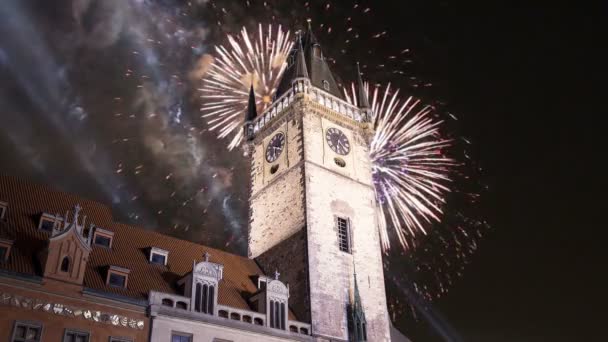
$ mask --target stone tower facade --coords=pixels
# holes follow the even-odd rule
[[[298,39],[289,59],[289,64],[272,106],[258,116],[252,101],[245,122],[246,149],[251,161],[250,219],[249,228],[249,257],[255,258],[266,272],[280,271],[282,281],[289,283],[291,308],[300,320],[310,322],[313,336],[319,341],[348,341],[356,339],[349,332],[348,308],[352,305],[355,285],[354,267],[358,276],[358,291],[366,319],[365,336],[355,340],[390,341],[390,327],[387,309],[380,243],[377,226],[376,205],[372,180],[369,144],[373,131],[367,108],[353,106],[344,101],[317,42],[310,29],[306,34]]]

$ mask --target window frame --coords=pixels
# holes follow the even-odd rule
[[[150,247],[148,263],[152,264],[166,266],[168,262],[168,258],[169,252],[165,250],[155,247]],[[153,262],[153,259],[154,255],[158,255],[164,257],[164,263],[161,263]]]
[[[108,342],[133,342],[133,340],[131,337],[115,336],[111,336],[109,337],[108,338]]]
[[[113,240],[114,232],[98,227],[95,227],[93,232],[92,245],[101,247],[111,249],[113,245]],[[109,240],[109,244],[110,245],[106,246],[104,244],[100,244],[96,243],[97,237],[99,236],[105,238]]]
[[[12,252],[13,241],[11,240],[4,239],[0,238],[0,248],[2,248],[6,250],[6,251],[3,258],[0,258],[0,263],[8,262],[10,256],[11,250]]]
[[[111,287],[127,289],[128,287],[128,280],[130,272],[130,270],[128,269],[112,265],[108,268],[106,281],[106,285]],[[125,278],[123,286],[115,285],[110,283],[110,281],[112,274],[123,277]]]
[[[179,331],[173,331],[172,329],[171,334],[171,338],[170,342],[174,342],[173,341],[174,336],[184,337],[188,338],[188,342],[193,342],[193,334],[191,333],[187,333]]]
[[[69,328],[65,328],[62,340],[62,342],[66,342],[66,338],[69,332],[70,333],[84,335],[87,337],[86,342],[90,342],[91,338],[91,336],[90,332],[78,329]],[[74,338],[74,342],[76,342],[76,338]]]
[[[8,203],[6,202],[0,201],[0,220],[3,220],[5,217],[6,213],[8,210]]]
[[[46,213],[43,213],[40,217],[38,225],[38,230],[41,231],[48,233],[52,233],[55,228],[60,221],[54,216],[50,215]],[[50,230],[42,229],[44,222],[48,222],[52,223],[52,226]]]
[[[338,246],[340,251],[345,253],[352,254],[352,237],[351,220],[347,217],[335,216],[335,226],[337,233]],[[340,224],[340,220],[344,221],[346,226],[344,232],[345,233],[341,233]],[[343,249],[343,240],[345,240],[344,244],[345,244],[346,249]],[[345,239],[342,238],[342,235],[344,235]]]
[[[109,342],[133,342],[133,339],[129,337],[113,336],[109,336],[108,341]]]
[[[323,90],[329,92],[331,88],[330,84],[328,80],[322,80],[322,82]]]
[[[39,342],[42,341],[42,336],[44,332],[44,327],[42,323],[42,322],[35,321],[21,320],[15,320],[13,324],[13,328],[10,339],[10,342],[15,342],[15,335],[17,331],[17,328],[19,325],[24,326],[27,328],[33,327],[34,328],[38,328],[39,330],[38,340],[28,340],[27,339],[19,340],[19,342],[35,341]],[[27,331],[26,329],[26,333],[27,335]]]

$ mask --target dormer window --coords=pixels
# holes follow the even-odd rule
[[[8,203],[0,201],[0,220],[4,219],[5,216],[7,211],[8,205]]]
[[[38,224],[38,229],[46,232],[51,233],[58,223],[62,221],[62,219],[53,215],[47,214],[48,213],[43,213],[40,217],[39,226]]]
[[[106,284],[113,287],[125,288],[127,287],[128,277],[130,270],[121,267],[115,266],[110,266],[108,272]]]
[[[149,261],[150,263],[159,265],[166,266],[168,258],[168,251],[160,249],[161,248],[151,247],[150,250],[149,257]]]
[[[93,245],[109,248],[113,247],[112,246],[114,232],[107,230],[97,227],[95,227],[93,238]]]
[[[13,241],[4,239],[0,239],[0,263],[8,261],[8,260],[13,243]]]

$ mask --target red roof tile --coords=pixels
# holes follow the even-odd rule
[[[8,209],[3,224],[0,224],[0,236],[16,237],[8,262],[0,265],[0,267],[11,271],[41,276],[36,255],[46,244],[48,233],[37,230],[40,214],[44,212],[63,215],[77,204],[82,205],[81,215],[87,215],[87,222],[114,232],[112,249],[94,246],[89,258],[84,279],[84,286],[95,289],[131,297],[137,299],[146,299],[150,290],[178,294],[183,294],[176,288],[177,281],[192,270],[193,261],[201,261],[205,252],[211,254],[210,261],[224,265],[223,279],[220,283],[218,299],[219,304],[242,309],[251,309],[241,294],[254,293],[257,289],[250,277],[263,273],[253,260],[226,252],[113,221],[110,208],[102,204],[70,194],[55,191],[47,187],[7,176],[0,176],[0,201],[8,202]],[[120,266],[130,270],[127,290],[105,285],[107,267],[111,265]],[[156,247],[169,251],[167,267],[148,263],[147,248]]]

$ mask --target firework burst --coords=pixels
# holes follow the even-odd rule
[[[234,37],[228,34],[228,46],[219,46],[215,47],[216,57],[203,79],[203,84],[201,89],[202,97],[207,101],[201,106],[202,117],[206,119],[211,131],[217,131],[219,139],[231,136],[228,146],[230,150],[238,146],[242,138],[241,129],[247,104],[249,87],[253,84],[258,112],[264,111],[271,103],[282,74],[286,66],[286,59],[293,43],[289,38],[289,31],[283,32],[280,25],[274,31],[270,24],[265,32],[263,26],[259,23],[257,34],[250,36],[245,27],[241,29],[240,36]]]
[[[390,240],[388,236],[388,227],[393,226],[403,248],[408,249],[413,247],[414,238],[419,234],[427,234],[426,227],[434,222],[440,222],[442,218],[442,208],[445,203],[445,195],[450,192],[450,175],[458,162],[444,153],[451,147],[451,140],[442,137],[440,130],[443,122],[434,118],[432,106],[422,106],[419,101],[410,96],[405,100],[399,99],[399,89],[393,92],[389,84],[383,92],[378,86],[371,94],[367,83],[365,87],[372,100],[371,104],[375,133],[370,145],[370,156],[372,163],[372,171],[380,215],[380,234],[384,250],[390,249]],[[351,94],[344,90],[347,101],[357,105],[356,91],[353,84]]]

